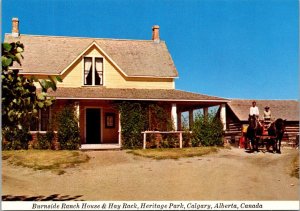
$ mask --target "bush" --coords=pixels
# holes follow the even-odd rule
[[[80,143],[80,132],[78,124],[78,120],[75,114],[75,110],[73,106],[68,106],[64,108],[59,112],[58,113],[56,117],[58,132],[58,141],[62,150],[75,150],[79,149]]]
[[[192,127],[192,136],[191,143],[192,141],[192,146],[219,146],[223,144],[222,138],[223,132],[223,125],[219,118],[218,118],[212,113],[211,113],[206,116],[202,115],[197,115],[195,119],[194,123]]]
[[[51,149],[51,146],[55,136],[54,131],[50,131],[52,130],[48,131],[47,130],[46,134],[37,133],[37,140],[38,142],[36,147],[34,148],[39,149]]]
[[[27,128],[19,128],[21,129],[17,129],[11,130],[12,131],[7,130],[3,133],[4,139],[2,142],[2,149],[5,150],[15,150],[28,149],[28,143],[31,139],[32,141],[32,136],[29,132],[29,129]]]

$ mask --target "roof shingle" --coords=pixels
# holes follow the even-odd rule
[[[49,96],[54,96],[58,99],[87,99],[120,100],[144,100],[149,101],[153,100],[166,101],[197,101],[202,102],[200,101],[213,102],[228,102],[227,99],[211,96],[189,92],[179,90],[163,89],[121,89],[115,88],[93,87],[67,88],[60,87],[55,92],[49,91]]]
[[[155,77],[177,77],[178,73],[164,41],[157,43],[150,40],[126,40],[110,39],[88,38],[68,37],[46,36],[21,35],[17,38],[12,37],[11,34],[5,34],[5,42],[14,42],[19,41],[24,44],[25,49],[23,54],[24,58],[22,64],[23,72],[26,73],[59,74],[67,67],[85,50],[94,42],[122,69],[127,76],[132,77],[142,76]]]

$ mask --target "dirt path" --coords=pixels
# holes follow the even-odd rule
[[[299,179],[289,176],[291,161],[298,152],[294,149],[284,149],[282,154],[261,153],[249,154],[240,149],[234,148],[230,150],[222,150],[218,153],[200,157],[184,158],[177,160],[154,160],[135,156],[122,151],[102,151],[86,152],[91,158],[89,162],[74,168],[67,169],[64,175],[56,175],[50,172],[36,171],[26,168],[9,166],[6,160],[2,164],[2,174],[3,182],[2,195],[48,196],[54,194],[73,196],[81,195],[77,200],[299,200]]]

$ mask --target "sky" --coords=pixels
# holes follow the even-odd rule
[[[2,41],[5,33],[11,33],[11,18],[16,17],[20,18],[20,34],[86,37],[150,40],[152,35],[152,25],[160,25],[160,38],[165,41],[179,73],[179,77],[176,81],[176,89],[227,98],[254,99],[299,99],[299,0],[293,0],[13,0],[2,0]]]

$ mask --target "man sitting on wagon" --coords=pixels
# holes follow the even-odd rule
[[[266,106],[265,108],[263,118],[264,116],[264,124],[269,126],[271,122],[271,111],[269,106]]]
[[[257,122],[261,125],[259,126],[262,126],[261,122],[259,120],[259,110],[257,106],[256,105],[256,101],[254,101],[253,100],[252,105],[250,108],[249,115],[251,116],[255,116],[255,118],[259,121]]]
[[[259,119],[259,110],[257,106],[256,105],[256,101],[254,101],[253,100],[252,105],[250,108],[250,113],[249,111],[250,116],[254,116],[253,115],[258,119]]]

